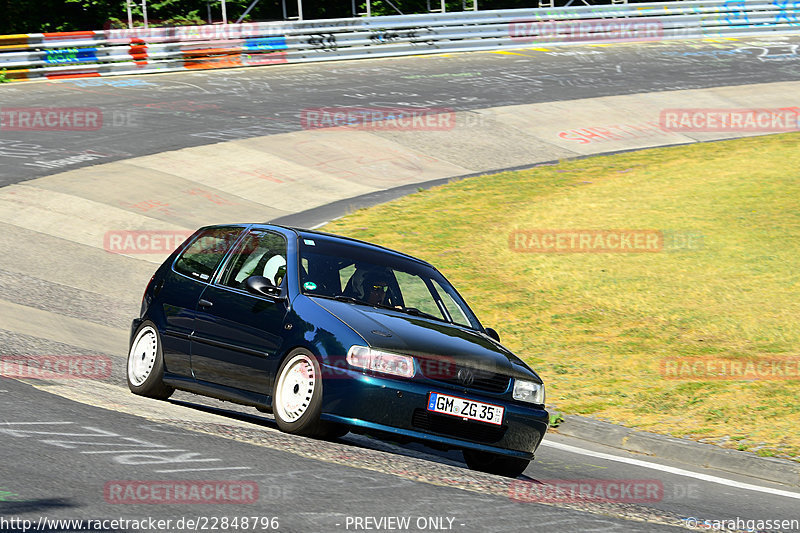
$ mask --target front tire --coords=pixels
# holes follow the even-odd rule
[[[272,410],[278,427],[284,432],[312,437],[331,438],[348,433],[346,427],[321,420],[323,383],[321,369],[316,357],[305,349],[295,349],[287,356],[279,369],[273,392],[273,401]]]
[[[163,354],[159,335],[154,323],[145,320],[137,329],[128,354],[126,373],[127,382],[130,390],[135,394],[157,399],[164,400],[170,397],[175,389],[163,383],[164,369]]]
[[[470,469],[507,477],[516,478],[524,472],[530,463],[530,460],[526,459],[505,456],[492,453],[465,449],[463,452],[464,459]]]

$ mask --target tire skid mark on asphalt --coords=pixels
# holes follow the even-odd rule
[[[182,405],[135,396],[124,388],[100,382],[94,382],[91,392],[81,389],[79,384],[65,380],[46,383],[27,382],[37,388],[82,403],[128,414],[198,433],[203,433],[264,447],[318,461],[382,473],[417,482],[507,498],[509,502],[516,501],[511,497],[525,491],[525,481],[504,478],[423,458],[401,455],[391,450],[391,445],[380,441],[374,443],[379,449],[359,448],[357,444],[317,440],[285,433],[273,428],[212,413],[186,408]],[[638,522],[673,526],[683,523],[678,515],[634,504],[595,501],[577,496],[569,498],[578,503],[538,501],[523,502],[569,509]],[[541,487],[541,483],[533,479],[530,484]]]

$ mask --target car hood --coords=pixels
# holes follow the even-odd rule
[[[414,356],[418,358],[452,362],[457,364],[522,378],[535,377],[537,381],[541,381],[536,373],[510,351],[484,334],[473,330],[392,310],[320,298],[310,298],[317,304],[339,319],[365,339],[371,347]]]

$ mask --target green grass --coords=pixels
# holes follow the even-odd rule
[[[664,379],[658,362],[665,357],[763,361],[800,355],[800,134],[786,134],[564,161],[557,165],[462,180],[349,215],[323,228],[404,251],[432,262],[458,287],[485,325],[497,328],[504,343],[540,372],[548,388],[548,403],[563,413],[579,413],[656,432],[716,439],[745,430],[749,441],[778,456],[800,455],[800,392],[798,380],[688,381]],[[629,229],[662,230],[665,250],[657,253],[523,253],[510,249],[509,236],[513,231],[535,229]]]

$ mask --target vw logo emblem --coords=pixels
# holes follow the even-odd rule
[[[473,384],[475,376],[471,370],[464,368],[458,369],[457,376],[456,376],[458,381],[465,386],[469,386]]]

